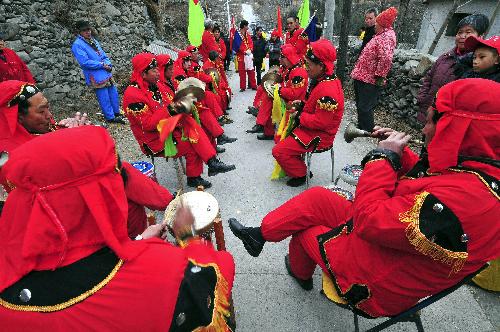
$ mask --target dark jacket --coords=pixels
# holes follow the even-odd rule
[[[418,93],[417,98],[420,113],[417,117],[420,122],[425,122],[426,111],[432,104],[437,92],[441,87],[457,78],[454,73],[457,56],[454,49],[441,55],[436,61],[431,68],[425,75],[422,80],[422,85]]]
[[[280,38],[277,38],[274,42],[270,40],[267,44],[266,50],[269,54],[269,60],[272,61],[278,61],[280,56],[281,50],[282,42]]]
[[[492,72],[485,74],[481,73],[477,73],[471,70],[467,72],[465,72],[463,76],[460,78],[481,78],[495,81],[496,82],[500,83],[500,67],[497,66],[496,70]]]
[[[364,28],[365,34],[363,39],[360,51],[361,54],[361,52],[368,42],[372,39],[375,34],[375,28],[373,25],[372,27]]]
[[[254,62],[258,63],[262,63],[263,60],[266,55],[266,49],[267,41],[262,37],[253,36],[252,38],[254,47],[253,46],[253,50]]]

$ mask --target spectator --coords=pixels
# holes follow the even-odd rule
[[[480,78],[489,79],[500,83],[500,59],[499,55],[500,49],[500,36],[494,36],[485,40],[472,36],[465,41],[465,46],[468,51],[473,51],[473,64],[472,71],[468,72],[464,75],[464,78]]]
[[[277,31],[278,30],[273,30],[271,34],[271,37],[269,42],[268,42],[266,50],[269,54],[269,67],[275,66],[279,66],[280,64],[280,60],[279,62],[280,57],[281,47],[283,45],[280,37]]]
[[[351,74],[354,81],[355,98],[358,118],[358,128],[372,132],[374,125],[373,112],[378,103],[379,98],[382,87],[386,84],[386,78],[392,66],[392,62],[394,51],[396,44],[396,36],[392,27],[397,15],[397,11],[395,7],[391,7],[382,12],[376,17],[375,28],[376,35],[370,41],[363,50],[360,55]]]
[[[0,33],[0,82],[11,80],[16,80],[23,81],[34,84],[35,81],[30,71],[26,65],[18,55],[11,49],[6,47],[4,37],[2,33]]]
[[[436,61],[431,68],[425,75],[422,81],[422,85],[419,91],[417,98],[419,109],[417,116],[417,120],[424,125],[428,108],[432,105],[434,99],[439,88],[459,77],[463,76],[468,67],[472,66],[471,62],[472,54],[467,52],[465,48],[465,40],[470,36],[483,36],[488,26],[488,18],[482,14],[474,14],[466,17],[458,23],[457,30],[455,37],[455,45],[453,49],[441,55]],[[463,62],[471,63],[469,65],[463,63]],[[468,60],[463,59],[468,57]]]
[[[265,58],[267,53],[266,49],[267,45],[267,42],[263,35],[263,30],[260,26],[256,28],[255,35],[252,37],[253,41],[253,52],[254,58],[253,60],[256,72],[257,84],[260,85],[261,83],[261,75],[263,63],[264,58]]]
[[[360,53],[362,51],[368,42],[372,39],[375,34],[375,21],[376,17],[378,14],[378,12],[376,8],[369,8],[365,13],[364,24],[365,24],[363,28],[361,28],[360,40],[361,39],[362,40],[362,44],[360,49]]]
[[[87,85],[93,88],[96,94],[102,112],[107,122],[123,124],[127,123],[120,113],[119,98],[117,89],[113,81],[112,72],[112,65],[110,60],[96,39],[92,37],[91,27],[88,21],[76,21],[76,29],[78,34],[71,48],[75,57],[83,71]]]
[[[224,70],[226,71],[230,71],[230,65],[232,57],[232,53],[230,48],[230,44],[229,37],[224,34],[221,31],[220,36],[221,34],[221,39],[223,39],[225,46],[226,52],[224,55]]]

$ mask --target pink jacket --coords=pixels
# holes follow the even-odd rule
[[[372,84],[376,84],[375,76],[386,77],[392,66],[392,62],[394,51],[396,44],[396,36],[393,29],[389,28],[375,35],[365,47],[362,51],[360,56],[351,74],[351,78],[367,83]]]

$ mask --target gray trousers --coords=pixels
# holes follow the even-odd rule
[[[357,110],[358,126],[361,129],[371,132],[373,131],[374,123],[374,118],[373,114],[374,110],[378,103],[381,90],[379,86],[363,82],[358,80],[354,80],[354,84],[355,100]]]

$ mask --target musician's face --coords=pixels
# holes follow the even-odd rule
[[[311,61],[309,58],[305,57],[305,60],[306,70],[308,74],[309,78],[314,79],[321,77],[324,73],[324,66],[321,64],[317,64]]]
[[[144,81],[150,84],[156,84],[159,79],[160,75],[159,76],[159,71],[157,67],[150,69],[142,73],[142,77]]]
[[[422,131],[425,137],[425,146],[428,146],[435,134],[436,128],[436,124],[433,119],[434,113],[436,112],[431,106],[428,110],[426,118],[426,123]]]
[[[213,32],[215,39],[217,39],[217,41],[220,37],[220,31],[217,30]]]
[[[191,60],[189,59],[185,59],[183,62],[183,68],[184,70],[188,70],[191,66]]]
[[[173,65],[168,65],[170,66],[166,66],[164,70],[164,74],[165,78],[170,79],[173,75]]]
[[[50,125],[52,117],[48,101],[41,92],[40,92],[28,99],[29,106],[28,108],[28,112],[26,115],[20,114],[18,116],[18,120],[21,125],[29,132],[35,134],[44,134],[50,132]]]
[[[288,18],[286,21],[286,29],[291,32],[292,31],[296,28],[295,19],[293,18]]]
[[[292,67],[292,63],[285,57],[284,56],[280,56],[280,64],[285,67],[288,68]]]

